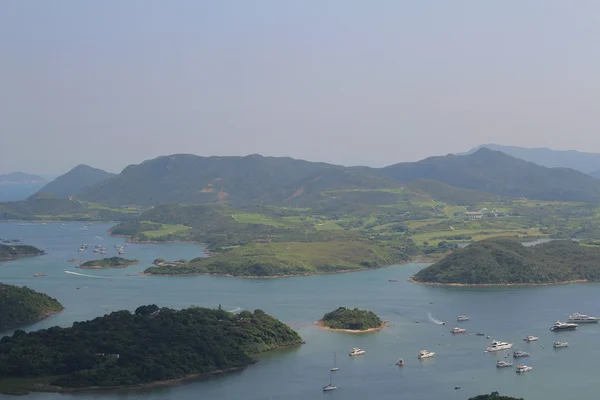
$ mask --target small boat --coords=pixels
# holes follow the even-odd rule
[[[527,342],[537,341],[539,338],[535,336],[529,335],[527,336],[523,339],[523,340]]]
[[[476,336],[485,336],[485,334],[483,333],[478,332],[477,331]]]
[[[521,364],[517,367],[516,371],[517,373],[521,373],[530,371],[534,368],[533,367],[522,364]]]
[[[466,321],[470,319],[470,317],[464,315],[460,315],[457,317],[457,321],[459,322]]]
[[[492,352],[496,351],[505,350],[512,348],[513,344],[508,342],[497,341],[493,341],[485,350],[487,352]]]
[[[600,318],[596,317],[594,317],[583,314],[576,312],[578,313],[574,313],[568,317],[568,322],[575,323],[598,323],[600,320]]]
[[[333,367],[329,370],[334,372],[339,370],[338,366],[337,368],[336,359],[336,355],[334,352],[334,360]]]
[[[513,356],[514,358],[525,357],[530,356],[530,353],[523,351],[517,350],[513,352]]]
[[[513,363],[512,362],[508,362],[504,360],[499,360],[498,362],[497,360],[496,366],[497,368],[512,367],[513,365]]]
[[[451,330],[451,333],[456,334],[465,333],[467,329],[461,328],[456,327]]]
[[[420,323],[420,321],[418,320],[413,321],[416,323]]]
[[[106,254],[106,251],[100,251],[100,254]]]
[[[567,323],[559,321],[557,321],[550,329],[552,331],[575,330],[576,328],[577,330],[578,324],[572,323]]]
[[[392,279],[388,280],[388,282],[397,282],[399,281],[395,279]]]
[[[555,348],[559,348],[568,347],[568,342],[555,341],[553,344],[554,349]]]
[[[460,386],[457,385],[453,388],[456,390],[460,389]]]
[[[338,387],[332,384],[332,374],[330,370],[330,377],[329,384],[325,385],[322,390],[325,391],[330,391],[337,390],[338,388]]]
[[[404,366],[404,362],[402,358],[400,358],[396,363],[397,366],[402,366],[400,367]]]
[[[80,252],[86,251],[85,250],[85,248],[81,247],[77,250]]]
[[[367,352],[359,348],[353,348],[349,353],[350,356],[356,356],[363,355]]]
[[[435,354],[435,352],[430,352],[426,350],[421,350],[419,353],[417,358],[420,359],[429,358],[434,356]]]
[[[122,255],[123,253],[124,255],[124,249],[122,248],[118,250],[118,254]]]
[[[93,252],[93,253],[97,253],[100,251],[98,249],[94,249]]]

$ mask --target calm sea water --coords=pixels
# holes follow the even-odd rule
[[[231,310],[260,308],[289,324],[301,334],[307,344],[295,349],[263,355],[258,363],[241,372],[167,388],[72,394],[31,394],[28,398],[44,400],[109,400],[208,399],[235,400],[284,399],[288,400],[327,399],[365,400],[369,398],[427,400],[437,399],[456,400],[495,390],[528,400],[597,399],[596,383],[600,354],[597,339],[600,335],[600,325],[581,326],[576,332],[553,333],[547,329],[556,321],[575,311],[600,315],[600,285],[592,284],[523,288],[440,288],[405,283],[406,279],[425,265],[412,264],[354,273],[291,278],[254,280],[206,276],[190,277],[158,277],[126,276],[143,270],[157,257],[168,259],[190,258],[202,255],[202,247],[190,244],[127,245],[125,257],[138,258],[143,263],[122,269],[98,270],[77,270],[67,259],[94,259],[92,252],[77,253],[79,244],[102,244],[108,248],[107,256],[114,255],[114,243],[123,244],[123,240],[109,237],[106,232],[110,225],[101,223],[84,230],[82,223],[20,225],[16,223],[0,223],[0,237],[17,238],[48,251],[48,255],[3,264],[0,268],[0,282],[28,286],[57,298],[65,305],[66,310],[27,329],[38,329],[55,325],[68,326],[74,321],[88,319],[119,309],[133,309],[142,304],[156,303],[161,306],[180,307],[195,305],[214,307],[221,304]],[[358,335],[322,331],[312,324],[325,313],[341,305],[370,309],[393,325],[377,333]],[[471,316],[471,320],[460,324],[471,332],[484,332],[496,339],[515,342],[515,348],[530,351],[532,356],[522,360],[535,368],[524,376],[516,374],[513,368],[497,369],[494,362],[508,353],[486,354],[484,349],[491,339],[473,335],[451,335],[449,331],[459,313]],[[337,392],[321,393],[321,387],[327,383],[335,351],[339,368],[332,381],[340,388]],[[415,358],[420,348],[435,351],[435,358],[420,361]],[[366,355],[354,358],[347,355],[352,346],[366,349]],[[552,349],[552,342],[557,339],[570,341],[570,348]],[[527,344],[521,340],[527,334],[540,336],[539,342]],[[404,358],[406,365],[403,369],[393,365],[399,356]],[[432,323],[431,318],[448,321],[448,327]],[[65,269],[88,275],[84,276],[65,273]],[[33,273],[45,273],[46,277],[34,278]]]

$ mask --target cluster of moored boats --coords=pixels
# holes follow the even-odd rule
[[[100,244],[96,244],[93,249],[93,253],[106,254],[107,249],[101,245]],[[119,255],[124,254],[125,251],[123,246],[119,245],[115,245],[115,247],[117,251]],[[86,244],[81,244],[78,250],[79,252],[83,252],[88,249],[88,245]]]

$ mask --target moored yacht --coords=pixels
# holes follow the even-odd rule
[[[553,345],[554,348],[557,348],[568,347],[568,342],[555,341]]]
[[[552,331],[572,330],[573,330],[577,329],[578,325],[579,324],[571,323],[567,323],[559,321],[558,321],[549,329]]]
[[[435,352],[430,352],[426,350],[421,350],[419,353],[417,358],[420,359],[422,359],[432,357],[435,355]]]
[[[521,373],[525,372],[530,371],[534,368],[533,367],[522,364],[521,364],[517,367],[516,371],[517,373]]]
[[[530,356],[530,353],[523,351],[517,350],[513,352],[513,357],[516,358],[521,357],[525,357]]]
[[[461,333],[465,333],[467,329],[461,328],[456,327],[451,330],[451,333],[456,334]]]
[[[509,342],[495,341],[494,341],[484,350],[487,352],[491,352],[505,350],[512,348],[513,344]]]
[[[359,348],[353,348],[349,353],[350,356],[355,356],[364,355],[366,352],[363,350]]]
[[[332,375],[330,370],[330,378],[329,383],[325,386],[324,386],[322,390],[325,391],[330,391],[337,390],[338,388],[338,387],[332,384]]]
[[[461,315],[460,314],[457,318],[457,321],[460,322],[469,320],[470,318],[469,316]]]
[[[498,368],[509,367],[513,366],[513,364],[512,362],[508,362],[504,360],[499,360],[498,362],[497,360],[496,367]]]
[[[575,323],[598,323],[600,320],[600,318],[596,317],[594,317],[583,314],[576,312],[578,313],[574,313],[568,317],[568,322]]]
[[[523,340],[527,342],[537,341],[539,338],[535,336],[529,335],[527,336],[523,339]]]

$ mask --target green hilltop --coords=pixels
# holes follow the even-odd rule
[[[61,311],[63,307],[57,300],[45,294],[33,290],[26,287],[21,287],[10,285],[0,283],[0,331],[36,322],[54,313]]]
[[[357,308],[351,309],[344,307],[339,307],[339,308],[325,314],[319,323],[328,328],[339,330],[366,331],[383,327],[383,321],[373,312],[366,310],[361,310]]]
[[[134,259],[127,259],[115,256],[115,257],[106,258],[98,260],[93,260],[82,263],[78,268],[85,269],[91,269],[114,268],[124,268],[130,265],[139,263],[139,261]]]
[[[112,177],[116,175],[103,170],[84,165],[78,165],[66,173],[53,180],[40,189],[39,193],[43,193],[58,197],[64,198],[77,195],[87,188]]]
[[[430,266],[423,269],[413,276],[415,282],[447,284],[489,284],[493,285],[512,284],[547,284],[583,280],[596,281],[600,280],[600,248],[581,244],[570,240],[558,240],[527,247],[514,238],[499,237],[479,241],[456,251]]]

